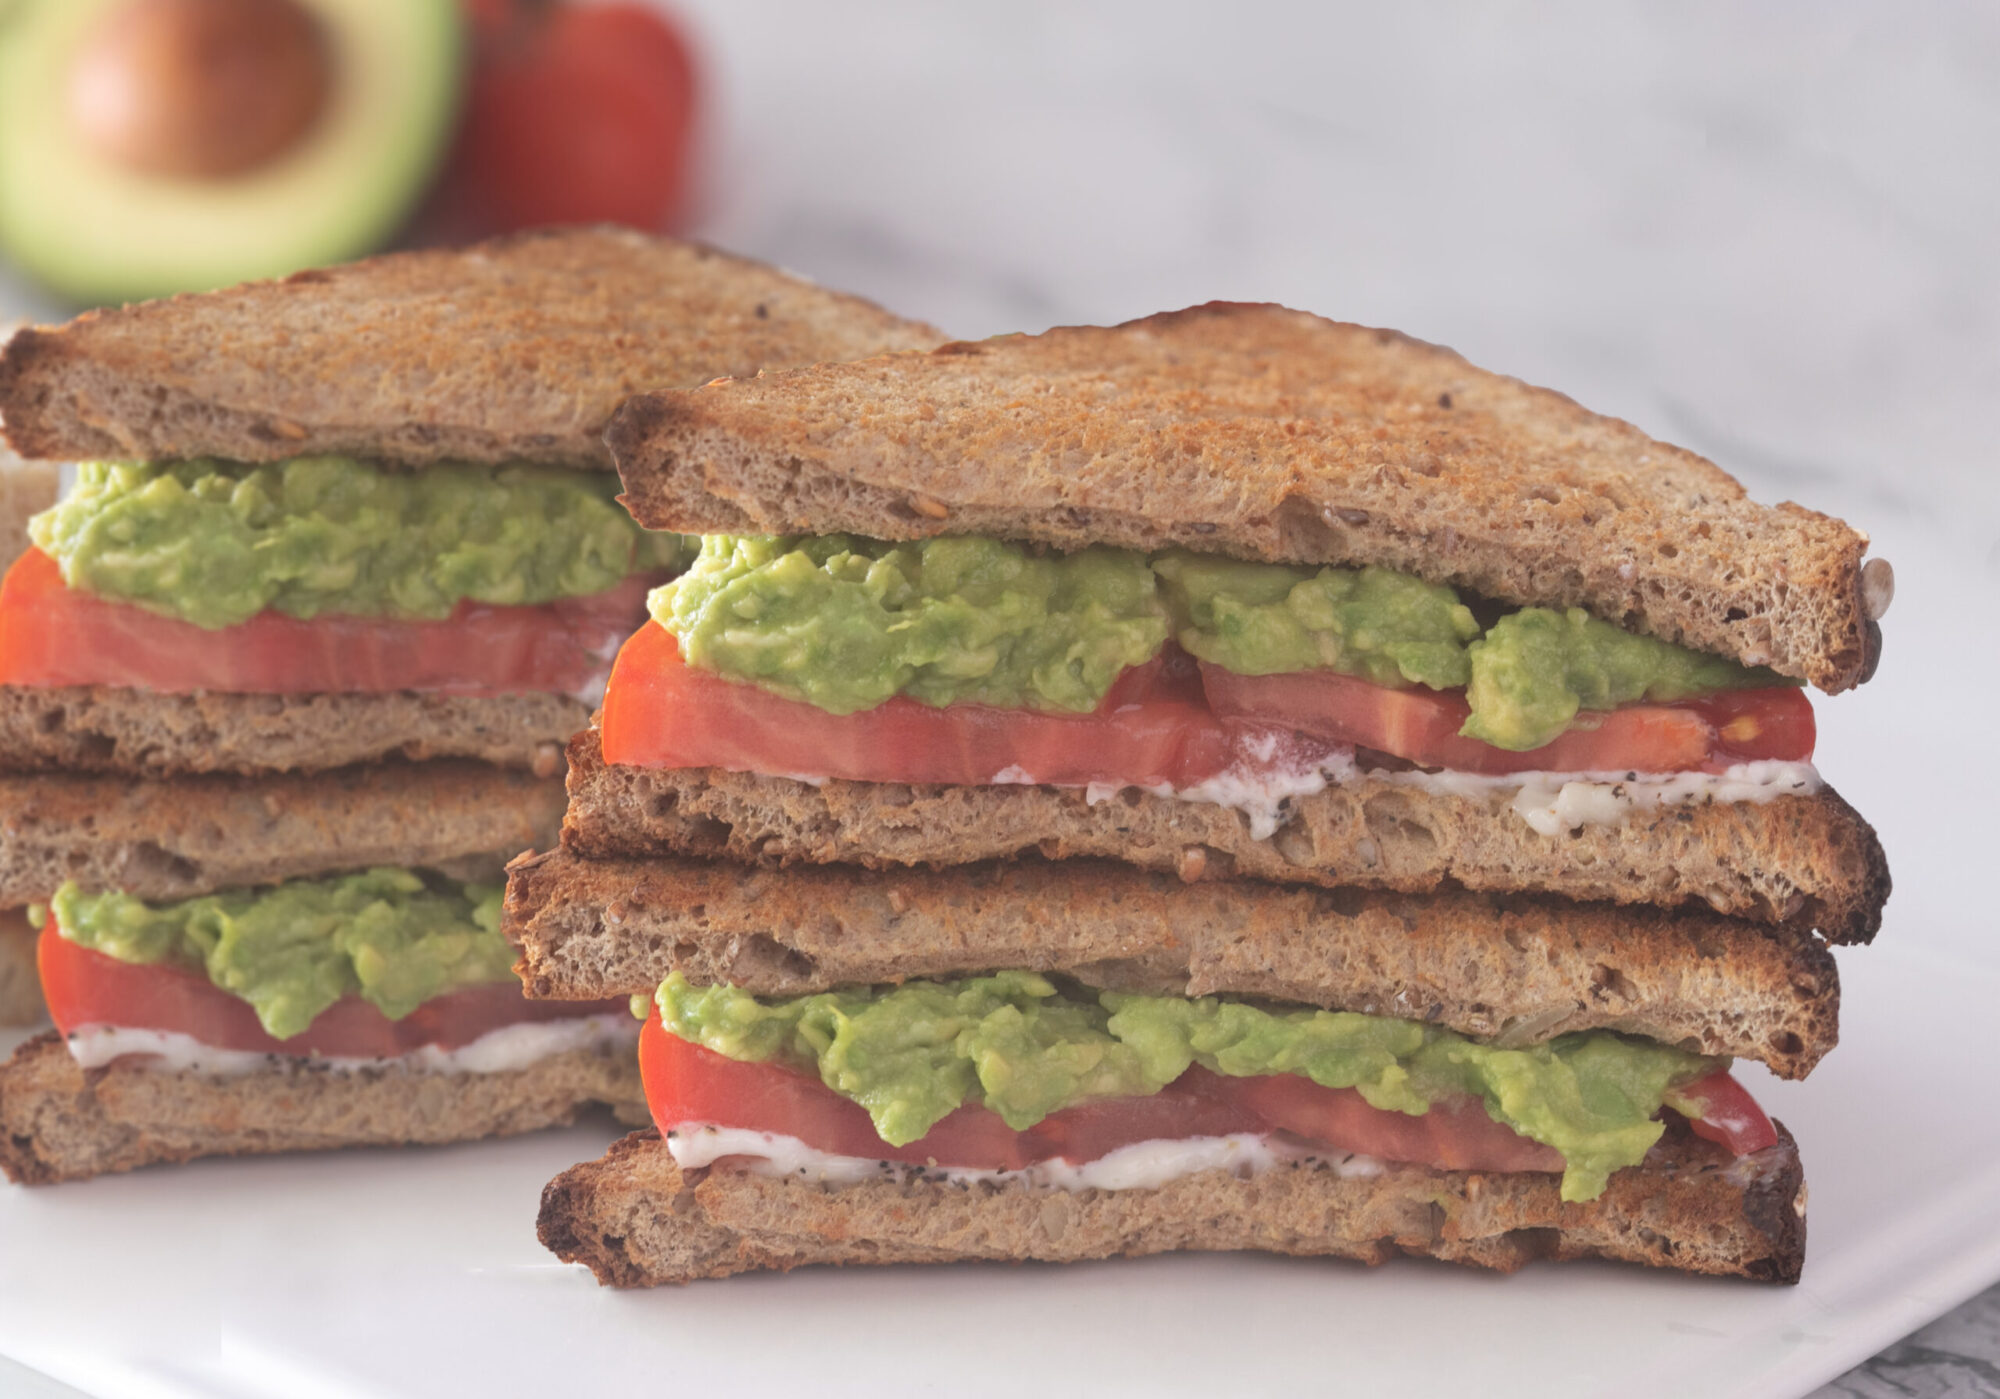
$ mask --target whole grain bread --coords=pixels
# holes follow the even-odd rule
[[[207,692],[176,694],[104,686],[70,687],[0,686],[0,772],[66,771],[146,776],[210,773],[245,774],[318,771],[387,759],[469,758],[553,777],[562,771],[562,745],[588,721],[589,708],[578,700],[548,693],[482,697],[411,691],[280,695]]]
[[[44,1018],[45,1009],[41,994],[35,952],[37,932],[27,921],[23,909],[0,910],[0,1027],[17,1027],[37,1024]]]
[[[534,230],[459,249],[396,253],[284,279],[89,313],[64,326],[20,331],[0,351],[0,428],[21,455],[54,459],[221,457],[258,462],[314,453],[350,453],[398,463],[531,461],[603,469],[611,464],[599,436],[618,402],[643,389],[699,384],[715,377],[936,345],[941,333],[774,268],[707,247],[610,227]]]
[[[1530,1261],[1602,1258],[1701,1273],[1789,1283],[1799,1280],[1804,1257],[1806,1190],[1795,1142],[1780,1125],[1778,1144],[1742,1160],[1682,1129],[1673,1129],[1642,1165],[1617,1172],[1598,1200],[1564,1204],[1554,1174],[1450,1172],[1394,1163],[1365,1176],[1322,1164],[1274,1169],[1248,1178],[1211,1170],[1149,1188],[1071,1191],[1033,1188],[1019,1181],[963,1185],[924,1175],[832,1187],[716,1166],[682,1171],[655,1130],[636,1133],[551,1181],[542,1194],[537,1235],[563,1261],[584,1264],[607,1286],[640,1287],[803,1266],[976,1261],[1072,1261],[1179,1251],[1258,1251],[1381,1262],[1406,1253],[1511,1272]]]
[[[1179,996],[1233,994],[1433,1023],[1512,1047],[1590,1028],[1623,1031],[1708,1054],[1757,1059],[1784,1077],[1802,1078],[1837,1041],[1839,985],[1832,955],[1817,942],[1719,915],[1449,892],[1426,895],[1300,888],[1244,880],[1196,884],[1103,861],[1023,862],[881,875],[842,865],[768,872],[709,861],[666,859],[595,861],[558,851],[518,858],[510,867],[503,930],[522,952],[516,970],[529,996],[577,1000],[650,993],[676,969],[698,984],[732,983],[758,995],[795,996],[851,985],[1014,969],[1063,974],[1093,987]]]
[[[1516,604],[1578,606],[1634,630],[1808,679],[1831,693],[1853,686],[1873,671],[1888,580],[1882,564],[1864,599],[1864,534],[1798,505],[1761,506],[1714,464],[1548,391],[1475,368],[1453,352],[1391,332],[1334,322],[1276,306],[1215,303],[1106,328],[1076,327],[640,396],[623,406],[606,433],[633,513],[645,525],[701,533],[855,533],[898,540],[948,534],[994,535],[1070,549],[1097,542],[1148,550],[1174,545],[1257,560],[1391,567]]]
[[[387,864],[447,870],[463,877],[495,878],[508,857],[549,840],[560,823],[564,794],[559,780],[459,759],[429,764],[380,763],[307,776],[247,777],[216,775],[140,780],[116,776],[0,775],[0,905],[45,900],[67,879],[90,891],[114,889],[148,900],[183,899],[225,888]]]
[[[31,517],[55,504],[60,489],[60,467],[57,463],[24,461],[0,444],[0,569],[4,569],[30,546],[25,526]]]
[[[612,858],[667,853],[773,864],[846,862],[873,868],[967,864],[1034,853],[1053,859],[1102,857],[1196,879],[1242,879],[1420,892],[1455,886],[1490,892],[1540,892],[1620,904],[1703,905],[1732,916],[1820,932],[1835,942],[1867,942],[1878,929],[1891,881],[1875,832],[1832,789],[1768,801],[1680,806],[1543,837],[1496,795],[1434,793],[1374,774],[1290,800],[1284,824],[1265,840],[1254,837],[1248,818],[1232,808],[1126,790],[1094,804],[1083,790],[1028,785],[934,786],[798,780],[709,769],[662,770],[605,764],[594,727],[572,740],[564,843],[589,857]]]
[[[341,1072],[305,1061],[278,1061],[264,1071],[238,1075],[212,1075],[148,1068],[126,1060],[88,1071],[79,1067],[57,1032],[50,1031],[22,1045],[0,1070],[0,1171],[16,1184],[48,1184],[200,1157],[368,1146],[436,1144],[523,1133],[570,1122],[591,1104],[611,1104],[628,1123],[646,1120],[635,1058],[629,1048],[563,1051],[522,1069],[496,1073],[431,1074],[394,1069]]]

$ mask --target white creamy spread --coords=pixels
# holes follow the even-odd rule
[[[497,1028],[454,1050],[426,1046],[400,1056],[379,1058],[322,1056],[300,1059],[259,1051],[216,1048],[180,1032],[112,1026],[82,1026],[67,1037],[68,1048],[81,1067],[91,1070],[128,1056],[136,1056],[135,1067],[234,1076],[261,1071],[278,1064],[301,1063],[339,1073],[392,1069],[416,1073],[500,1073],[524,1069],[544,1059],[572,1050],[635,1045],[640,1025],[628,1013],[610,1012],[558,1020],[522,1022]]]
[[[1308,1162],[1347,1178],[1381,1175],[1386,1163],[1376,1158],[1352,1153],[1330,1153],[1306,1147],[1278,1134],[1247,1134],[1139,1142],[1080,1165],[1057,1159],[1010,1171],[917,1165],[821,1152],[793,1136],[703,1124],[682,1124],[666,1135],[669,1152],[684,1170],[705,1166],[725,1157],[752,1173],[841,1186],[875,1180],[937,1179],[957,1184],[1026,1182],[1030,1187],[1075,1191],[1155,1188],[1177,1178],[1217,1169],[1247,1178],[1284,1164]]]
[[[1129,786],[1152,796],[1231,807],[1247,816],[1253,839],[1269,839],[1288,818],[1288,801],[1365,779],[1413,787],[1438,795],[1482,799],[1509,806],[1536,832],[1549,837],[1584,826],[1620,824],[1635,814],[1678,806],[1770,801],[1781,796],[1815,794],[1824,782],[1810,762],[1758,761],[1734,765],[1719,773],[1531,772],[1494,776],[1452,771],[1363,772],[1346,750],[1318,765],[1263,767],[1247,761],[1192,787],[1092,782],[1082,790],[1091,806],[1114,799]],[[1010,767],[991,779],[995,785],[1033,783],[1020,767]]]
[[[1485,776],[1456,772],[1409,772],[1378,774],[1378,779],[1439,794],[1503,801],[1541,835],[1552,836],[1585,826],[1617,824],[1638,813],[1689,805],[1767,802],[1781,796],[1815,794],[1824,784],[1812,763],[1768,760],[1737,764],[1717,773],[1638,774],[1619,772],[1554,773],[1532,772],[1501,776]]]

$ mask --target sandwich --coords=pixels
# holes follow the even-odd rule
[[[550,838],[563,806],[561,745],[592,711],[615,647],[641,621],[647,589],[681,566],[685,540],[640,529],[622,509],[600,432],[617,403],[637,389],[935,344],[936,332],[764,266],[701,247],[613,229],[572,229],[381,258],[286,279],[91,314],[60,328],[23,330],[0,353],[0,427],[23,455],[77,461],[75,486],[28,526],[33,545],[0,581],[0,906],[33,904],[41,982],[55,1026],[0,1067],[0,1170],[30,1184],[221,1153],[464,1140],[565,1122],[591,1103],[633,1112],[639,1093],[624,1000],[528,1003],[498,925],[505,859]]]
[[[640,524],[704,537],[688,570],[650,595],[651,619],[621,648],[596,722],[573,741],[560,847],[513,862],[503,920],[530,997],[635,996],[652,1127],[550,1183],[539,1218],[545,1244],[621,1287],[812,1263],[1090,1258],[1185,1249],[1254,1249],[1377,1260],[1409,1252],[1510,1270],[1532,1258],[1604,1257],[1713,1274],[1795,1282],[1803,1265],[1806,1191],[1796,1143],[1731,1075],[1735,1059],[1803,1078],[1837,1040],[1838,980],[1829,946],[1873,937],[1890,884],[1877,837],[1817,772],[1809,684],[1836,694],[1873,674],[1893,577],[1848,525],[1791,505],[1765,507],[1699,457],[1410,338],[1268,306],[1214,304],[1109,328],[1070,328],[638,396],[605,434]]]
[[[53,463],[24,461],[0,445],[0,568],[11,564],[28,546],[26,526],[30,517],[53,504],[59,489],[59,468]],[[43,1011],[34,966],[33,950],[34,934],[22,909],[0,909],[0,1027],[32,1025],[40,1021]]]

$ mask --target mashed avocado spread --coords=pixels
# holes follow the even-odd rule
[[[683,536],[642,531],[615,501],[618,481],[612,475],[522,464],[496,467],[444,464],[403,473],[342,456],[317,456],[259,465],[205,459],[166,464],[95,462],[79,464],[77,483],[57,505],[30,520],[33,543],[56,560],[69,586],[212,628],[235,625],[268,608],[300,619],[335,613],[413,620],[446,618],[462,599],[498,605],[532,605],[604,591],[635,571],[676,566],[688,550]]]
[[[1123,669],[1154,657],[1170,635],[1197,658],[1240,674],[1261,675],[1328,669],[1391,687],[1465,688],[1472,713],[1462,733],[1513,752],[1537,749],[1563,734],[1579,709],[1604,710],[1641,699],[1664,701],[1729,689],[1791,683],[1776,674],[1624,631],[1576,609],[1519,608],[1484,630],[1452,589],[1393,571],[1256,564],[1168,549],[1153,558],[1099,546],[1066,556],[972,536],[893,544],[840,535],[815,538],[709,536],[689,571],[651,594],[651,615],[676,637],[689,664],[845,715],[901,694],[938,706],[959,702],[1082,713],[1098,708]]]
[[[938,707],[958,700],[1002,707],[1081,712],[1095,710],[1121,672],[1154,656],[1168,637],[1168,618],[1144,556],[1104,547],[1044,556],[992,539],[957,537],[893,544],[844,536],[788,538],[712,536],[686,574],[652,592],[651,613],[676,636],[688,663],[753,683],[840,715],[871,708],[900,693]]]
[[[1654,1117],[1676,1092],[1728,1062],[1601,1030],[1571,1034],[1528,1048],[1500,1049],[1435,1026],[1345,1012],[1265,1008],[1237,1001],[1069,991],[1040,975],[1021,972],[764,1001],[729,985],[694,988],[677,971],[661,985],[654,1000],[666,1031],[736,1060],[781,1062],[808,1072],[867,1110],[884,1142],[905,1146],[963,1103],[984,1105],[1017,1131],[1084,1099],[1155,1094],[1194,1064],[1230,1077],[1300,1074],[1327,1088],[1352,1088],[1376,1108],[1420,1115],[1439,1097],[1478,1095],[1493,1118],[1564,1155],[1563,1200],[1595,1199],[1613,1171],[1639,1162],[1665,1129]]]
[[[294,880],[271,888],[231,891],[154,906],[121,893],[83,894],[73,882],[64,884],[48,905],[62,937],[125,962],[174,965],[205,973],[214,985],[250,1003],[267,1033],[282,1040],[305,1032],[315,1018],[343,996],[358,995],[395,1020],[432,998],[460,987],[513,980],[514,951],[499,932],[502,887],[423,877],[407,869],[382,867],[344,876]]]

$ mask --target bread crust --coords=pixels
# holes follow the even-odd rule
[[[247,774],[320,771],[388,759],[467,758],[551,777],[562,772],[562,745],[588,721],[589,706],[563,695],[535,694],[483,697],[408,691],[279,695],[202,692],[174,694],[104,686],[72,687],[0,686],[0,772],[60,771],[150,776],[214,773]]]
[[[712,769],[660,770],[606,764],[594,726],[571,741],[564,843],[593,859],[669,853],[768,864],[844,862],[875,868],[964,864],[1034,853],[1051,859],[1106,858],[1190,877],[1424,892],[1455,886],[1487,892],[1549,893],[1584,901],[1707,907],[1731,916],[1819,932],[1834,942],[1867,942],[1878,929],[1891,884],[1876,833],[1833,790],[1757,803],[1677,807],[1553,837],[1541,836],[1499,800],[1432,793],[1366,776],[1290,802],[1287,822],[1268,839],[1254,839],[1245,816],[1228,807],[1150,795],[1133,788],[1093,805],[1082,790],[1022,785],[963,787],[796,780]]]
[[[0,775],[0,906],[45,900],[67,879],[90,891],[114,889],[148,900],[182,899],[227,888],[387,864],[446,870],[462,877],[496,878],[508,857],[552,839],[564,809],[561,780],[464,760],[422,764],[388,762],[301,777],[213,775],[135,781],[121,776]]]
[[[1392,567],[1511,603],[1577,606],[1631,629],[1844,690],[1871,671],[1880,641],[1864,602],[1860,573],[1867,538],[1839,521],[1792,504],[1761,506],[1714,464],[1554,393],[1475,368],[1453,352],[1389,331],[1339,323],[1275,306],[1213,303],[1108,327],[1074,327],[943,347],[931,354],[813,368],[636,397],[621,408],[605,435],[625,480],[627,505],[645,525],[703,533],[854,533],[903,539],[945,534],[994,535],[1072,549],[1096,542],[1150,550],[1172,545],[1260,560]]]
[[[1273,1170],[1248,1179],[1213,1170],[1148,1189],[1067,1191],[1031,1189],[1018,1182],[964,1186],[924,1177],[829,1188],[717,1167],[681,1171],[655,1130],[628,1135],[602,1158],[564,1171],[543,1192],[537,1227],[541,1242],[565,1261],[587,1265],[603,1285],[630,1288],[805,1266],[972,1261],[1071,1261],[1178,1251],[1258,1251],[1379,1263],[1404,1253],[1511,1272],[1534,1259],[1602,1258],[1699,1273],[1794,1284],[1801,1274],[1805,1242],[1805,1189],[1795,1142],[1780,1124],[1780,1144],[1741,1161],[1681,1130],[1670,1133],[1642,1165],[1616,1173],[1604,1194],[1590,1203],[1563,1204],[1554,1174],[1454,1172],[1391,1164],[1377,1177],[1343,1177],[1325,1166]]]
[[[1233,994],[1414,1020],[1517,1046],[1588,1028],[1624,1031],[1710,1054],[1757,1059],[1784,1077],[1802,1078],[1836,1042],[1840,984],[1831,954],[1814,940],[1711,914],[1611,907],[1450,891],[1427,895],[1289,888],[1252,881],[1189,883],[1110,862],[1021,863],[877,874],[839,865],[766,871],[695,859],[593,860],[557,851],[520,857],[510,867],[503,930],[523,954],[515,969],[530,998],[585,999],[651,993],[670,972],[771,997],[1013,968],[1065,974],[1093,987],[1182,996]]]
[[[641,389],[698,384],[714,377],[937,345],[942,333],[771,267],[696,244],[606,226],[528,231],[457,249],[394,253],[286,278],[89,313],[61,327],[22,330],[0,350],[0,425],[21,455],[54,459],[220,457],[261,462],[315,453],[349,453],[397,463],[533,461],[594,469],[611,467],[600,434],[617,403]]]
[[[87,1071],[80,1068],[56,1031],[50,1031],[22,1045],[0,1069],[0,1171],[16,1184],[42,1185],[202,1157],[368,1146],[437,1144],[522,1133],[568,1123],[593,1103],[612,1105],[628,1123],[646,1120],[635,1059],[629,1050],[572,1050],[519,1070],[489,1074],[427,1074],[385,1069],[342,1073],[296,1060],[250,1074],[226,1076],[142,1068],[123,1061]]]
[[[34,1026],[44,1020],[45,1008],[41,994],[35,952],[37,934],[20,909],[0,910],[0,1027]]]

